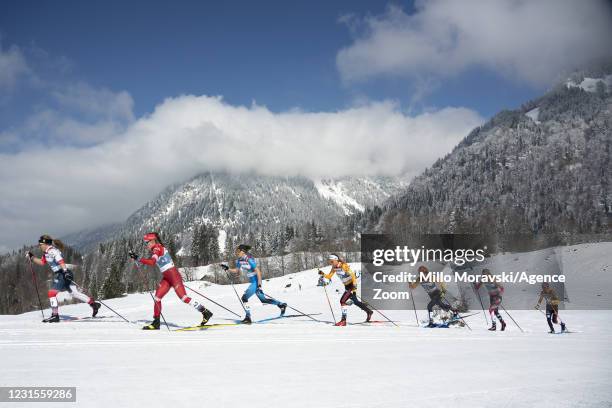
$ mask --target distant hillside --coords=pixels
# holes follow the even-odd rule
[[[369,177],[347,177],[336,179],[311,180],[303,177],[278,177],[206,172],[187,182],[169,187],[153,200],[145,204],[123,223],[103,228],[88,230],[65,237],[65,241],[85,252],[93,251],[99,243],[124,238],[138,237],[147,231],[156,230],[174,238],[178,247],[187,251],[191,245],[195,227],[205,224],[220,232],[220,246],[224,247],[226,239],[238,238],[242,239],[250,235],[259,236],[263,233],[270,235],[283,230],[288,226],[297,227],[312,221],[321,226],[339,223],[346,215],[362,212],[367,207],[380,204],[394,192],[407,185],[401,178]]]
[[[577,73],[542,97],[528,103],[516,110],[500,112],[483,126],[475,129],[447,156],[439,160],[411,183],[403,192],[386,201],[383,206],[371,209],[352,218],[362,229],[400,233],[404,231],[423,232],[582,233],[596,233],[609,232],[612,215],[612,105],[612,70],[610,66],[605,69],[599,68],[594,76],[588,71]]]

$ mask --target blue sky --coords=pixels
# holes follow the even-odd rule
[[[234,1],[230,2],[76,1],[24,1],[0,1],[0,190],[0,252],[31,241],[43,232],[56,236],[122,220],[168,186],[207,171],[254,172],[269,175],[298,175],[315,178],[351,175],[397,176],[409,180],[446,154],[474,128],[500,110],[519,107],[588,62],[611,54],[612,18],[609,1],[517,0],[481,1],[420,0],[416,2],[352,1]]]
[[[83,80],[94,86],[128,91],[134,99],[134,114],[139,116],[149,112],[166,98],[183,94],[221,95],[231,104],[249,104],[254,100],[276,112],[296,107],[309,111],[331,111],[343,108],[362,98],[399,100],[404,108],[419,111],[433,107],[462,106],[473,108],[486,118],[501,109],[515,107],[542,92],[545,86],[531,86],[478,68],[447,79],[422,99],[414,102],[415,80],[381,77],[370,81],[346,84],[342,81],[336,65],[336,52],[352,42],[352,33],[340,17],[352,14],[362,17],[384,13],[389,4],[376,1],[290,2],[283,1],[183,2],[179,5],[168,2],[44,2],[20,1],[11,3],[3,2],[0,17],[0,30],[4,46],[17,45],[27,53],[30,46],[45,52],[49,60],[64,59],[65,71],[61,72],[48,61],[32,60],[42,75]],[[36,94],[28,96],[26,91],[18,104],[21,109],[36,103]],[[412,9],[410,4],[400,3],[407,12]]]
[[[310,2],[181,2],[180,6],[170,2],[26,2],[3,3],[0,24],[4,45],[15,44],[26,49],[31,44],[49,53],[50,58],[66,57],[72,64],[71,75],[98,86],[127,91],[135,98],[135,114],[140,116],[168,97],[186,93],[193,94],[222,95],[233,104],[250,104],[253,99],[277,111],[297,106],[310,110],[329,110],[344,106],[350,99],[350,92],[341,86],[335,66],[335,55],[338,49],[350,40],[348,30],[337,20],[342,14],[356,10],[362,12],[380,12],[384,7],[384,3],[368,2],[321,2],[315,6]]]

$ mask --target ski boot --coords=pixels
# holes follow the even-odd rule
[[[336,326],[345,326],[347,325],[346,320],[347,319],[343,318],[334,325]]]
[[[92,309],[92,317],[96,317],[97,314],[101,306],[102,305],[98,302],[94,302],[90,305]]]
[[[431,328],[436,327],[436,325],[433,320],[434,319],[429,319],[429,322],[427,326],[425,326]]]
[[[59,323],[60,321],[59,315],[56,314],[52,314],[50,317],[43,320],[42,321],[42,322],[49,323]]]
[[[370,322],[371,320],[371,318],[374,312],[372,310],[368,310],[367,312],[366,310],[367,316],[365,322]]]
[[[200,326],[203,326],[209,321],[213,314],[210,310],[206,309],[205,308],[202,312],[202,314],[203,318],[200,324]]]
[[[284,316],[287,306],[287,304],[286,303],[282,303],[277,306],[280,308],[280,316]]]
[[[143,327],[142,330],[159,330],[160,328],[160,321],[159,317],[155,317],[153,321],[150,324]]]
[[[506,325],[505,321],[502,320],[501,323],[501,331],[505,331]]]
[[[562,322],[561,325],[561,332],[566,332],[567,330],[565,323]]]
[[[487,330],[491,331],[496,331],[496,322],[492,322],[492,326]]]
[[[243,324],[251,324],[252,322],[250,315],[246,315],[244,319],[240,322]]]
[[[549,334],[555,334],[555,330],[553,329],[552,328],[549,332]]]

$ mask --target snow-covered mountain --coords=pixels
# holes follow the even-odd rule
[[[147,203],[128,218],[125,223],[66,236],[66,241],[75,247],[86,251],[93,248],[97,243],[114,239],[134,236],[150,230],[157,230],[177,237],[179,247],[188,246],[194,225],[206,224],[222,231],[223,236],[243,236],[249,233],[256,234],[264,230],[268,232],[313,221],[320,225],[337,223],[346,215],[362,212],[366,208],[379,204],[407,184],[402,178],[370,177],[347,177],[335,179],[319,179],[315,181],[304,177],[282,177],[206,172],[186,182],[169,187],[153,200]]]
[[[386,202],[382,214],[364,214],[362,226],[365,230],[390,231],[450,232],[553,233],[603,233],[612,231],[612,111],[612,63],[595,69],[582,71],[562,82],[541,97],[525,104],[519,109],[502,111],[481,127],[476,128],[449,154],[412,181],[409,187],[401,194]]]

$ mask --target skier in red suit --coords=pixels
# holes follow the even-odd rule
[[[160,326],[160,317],[162,308],[161,299],[167,294],[171,287],[174,288],[176,294],[182,301],[192,306],[202,314],[203,318],[200,325],[205,325],[213,315],[213,313],[196,300],[187,296],[181,275],[176,268],[168,250],[163,245],[157,233],[153,232],[144,235],[144,241],[151,254],[151,258],[141,258],[130,249],[129,256],[137,262],[150,266],[157,265],[162,274],[162,278],[156,290],[154,298],[155,302],[154,307],[153,321],[149,324],[143,327],[143,330],[159,330]]]

